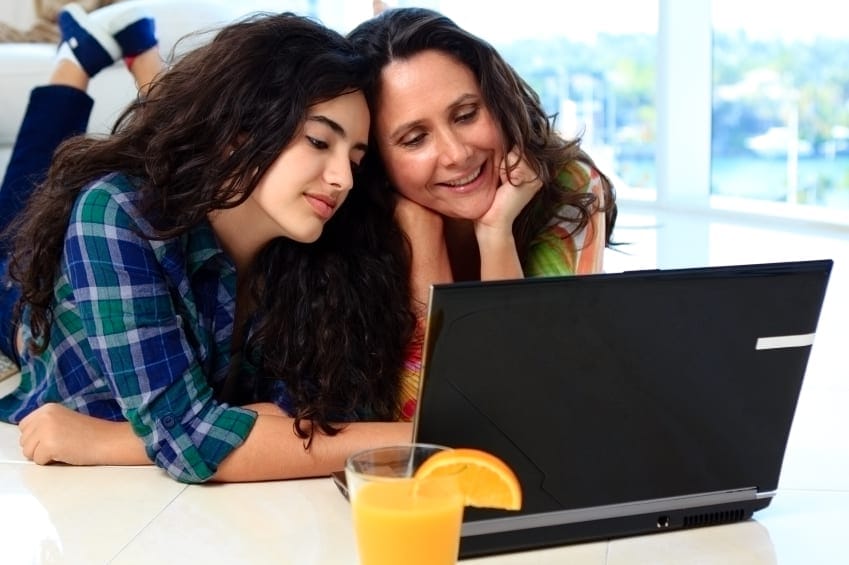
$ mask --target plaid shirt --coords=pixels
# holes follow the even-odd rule
[[[0,419],[15,423],[40,405],[56,401],[82,413],[110,420],[127,420],[144,443],[149,458],[180,482],[202,482],[212,477],[221,461],[246,438],[256,420],[255,412],[214,401],[212,387],[223,382],[228,372],[234,318],[236,274],[233,263],[221,249],[209,224],[205,222],[181,237],[165,240],[149,240],[139,234],[151,232],[137,208],[137,190],[127,177],[112,174],[90,185],[77,199],[66,235],[64,251],[54,290],[54,319],[47,349],[35,357],[26,351],[22,357],[22,381],[17,390],[0,400]],[[26,339],[30,337],[26,311],[23,326]]]

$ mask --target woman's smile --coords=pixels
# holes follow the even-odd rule
[[[491,206],[500,183],[499,172],[504,143],[499,127],[485,104],[477,78],[470,69],[448,54],[434,50],[426,50],[411,57],[395,60],[381,71],[381,103],[378,107],[375,126],[381,155],[393,187],[406,198],[445,216],[464,219],[479,219]]]
[[[439,185],[443,186],[460,193],[469,192],[476,189],[481,184],[477,182],[482,176],[483,164],[465,176],[452,180],[448,180],[437,183]]]

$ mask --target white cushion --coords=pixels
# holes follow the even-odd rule
[[[0,135],[0,149],[13,143],[23,116],[31,89],[47,81],[52,70],[56,51],[56,45],[0,43]],[[124,0],[128,4],[136,4],[154,17],[162,55],[168,57],[179,39],[193,32],[216,29],[252,11],[269,7],[269,2],[250,0],[235,1],[219,0]],[[102,71],[91,80],[88,93],[96,100],[89,125],[89,132],[108,132],[116,118],[136,93],[132,77],[121,61]],[[207,33],[181,41],[175,53],[179,54],[212,37]],[[5,170],[6,151],[0,151],[0,170]]]

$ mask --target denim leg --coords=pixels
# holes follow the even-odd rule
[[[0,234],[23,208],[34,187],[44,180],[55,150],[67,138],[85,132],[94,102],[83,90],[63,85],[47,85],[33,89],[24,117],[15,142],[0,190]],[[0,258],[8,254],[8,241],[0,237]]]
[[[13,322],[13,313],[15,305],[20,295],[20,291],[19,287],[11,282],[6,274],[7,270],[8,258],[4,256],[0,258],[0,351],[7,357],[17,362],[18,360],[18,354],[15,345],[15,331],[18,325]]]

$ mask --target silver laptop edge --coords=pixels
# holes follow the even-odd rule
[[[684,509],[764,499],[774,497],[775,491],[759,492],[754,488],[747,488],[688,496],[655,499],[628,503],[615,504],[568,510],[555,511],[510,517],[502,517],[463,523],[461,536],[466,537],[545,527],[651,513],[665,512]]]

